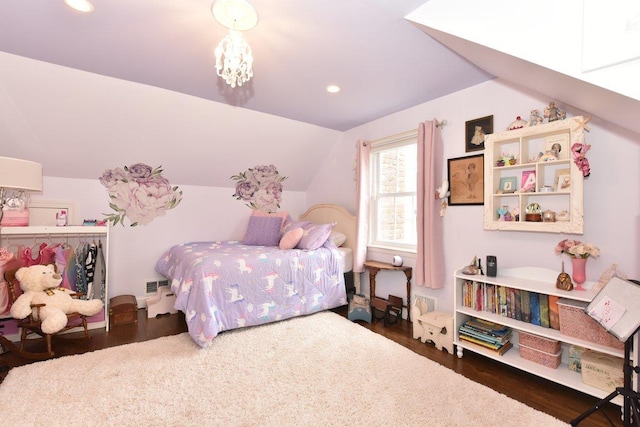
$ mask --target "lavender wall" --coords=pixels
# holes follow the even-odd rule
[[[446,159],[479,153],[464,153],[464,131],[465,121],[490,115],[494,115],[494,130],[501,131],[519,115],[527,119],[531,109],[543,109],[552,99],[494,80],[386,117],[345,132],[340,143],[335,146],[309,188],[308,199],[310,204],[322,201],[341,203],[351,210],[355,211],[355,194],[352,173],[355,141],[359,138],[373,140],[416,128],[420,121],[436,118],[449,121],[443,131],[445,165],[444,170],[446,174]],[[588,154],[593,172],[584,184],[585,235],[575,237],[600,247],[602,254],[599,258],[590,260],[587,267],[588,280],[597,281],[601,273],[614,262],[631,277],[640,278],[638,259],[640,243],[640,199],[638,195],[640,148],[639,136],[594,117],[590,121],[591,132],[586,133],[586,141],[593,146]],[[530,266],[560,269],[560,257],[555,255],[553,249],[560,240],[569,236],[560,234],[495,231],[483,231],[483,206],[454,206],[447,209],[444,220],[446,271],[451,274],[470,262],[476,255],[483,258],[489,254],[498,256],[499,268]],[[452,311],[452,279],[441,291],[414,287],[412,293],[438,297],[438,309]],[[380,296],[405,294],[402,278],[391,273],[378,276]],[[371,259],[391,260],[392,252],[379,251],[368,254]],[[590,116],[589,112],[576,111],[555,100],[570,116],[581,115]],[[368,274],[363,275],[364,291],[368,293]],[[405,255],[405,265],[414,265],[414,260]]]

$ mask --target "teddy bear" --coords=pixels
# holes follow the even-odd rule
[[[32,314],[36,315],[36,309],[31,307],[34,304],[46,304],[40,309],[41,331],[47,334],[53,334],[63,329],[67,324],[67,314],[76,312],[88,316],[96,315],[103,307],[102,301],[97,299],[87,300],[76,299],[72,298],[73,291],[59,286],[62,281],[62,276],[55,271],[54,265],[31,265],[33,266],[19,268],[16,272],[15,277],[20,282],[20,286],[24,293],[17,298],[10,309],[11,317],[18,319],[23,319]]]

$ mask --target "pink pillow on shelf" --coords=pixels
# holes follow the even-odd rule
[[[295,228],[286,232],[281,239],[279,244],[279,248],[284,250],[288,249],[292,249],[296,247],[303,235],[304,231],[302,228]]]

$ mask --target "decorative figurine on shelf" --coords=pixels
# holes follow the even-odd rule
[[[558,276],[556,282],[556,287],[559,289],[566,291],[571,291],[573,288],[573,284],[571,278],[569,274],[565,273],[564,266],[564,261],[562,261],[562,271]]]
[[[480,272],[477,266],[477,257],[474,257],[471,264],[467,265],[460,271],[464,274],[471,275],[476,275]]]
[[[508,127],[507,130],[512,130],[521,129],[528,126],[529,124],[526,120],[522,120],[521,116],[517,116],[515,121],[511,122]]]
[[[530,111],[530,116],[528,124],[529,126],[533,126],[538,125],[543,123],[543,119],[544,118],[540,117],[539,110],[535,109],[534,109]]]
[[[544,111],[544,117],[548,119],[549,122],[560,120],[564,120],[566,117],[566,112],[557,108],[552,100]]]
[[[503,206],[497,209],[498,216],[499,214],[499,221],[506,221],[505,216],[508,212],[508,206]]]

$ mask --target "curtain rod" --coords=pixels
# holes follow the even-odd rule
[[[394,143],[405,139],[412,136],[418,130],[417,128],[411,130],[400,133],[383,138],[376,140],[370,142],[366,141],[363,142],[363,146],[372,145],[385,145]],[[448,124],[446,119],[439,121],[436,119],[434,119],[436,127],[442,128]]]

